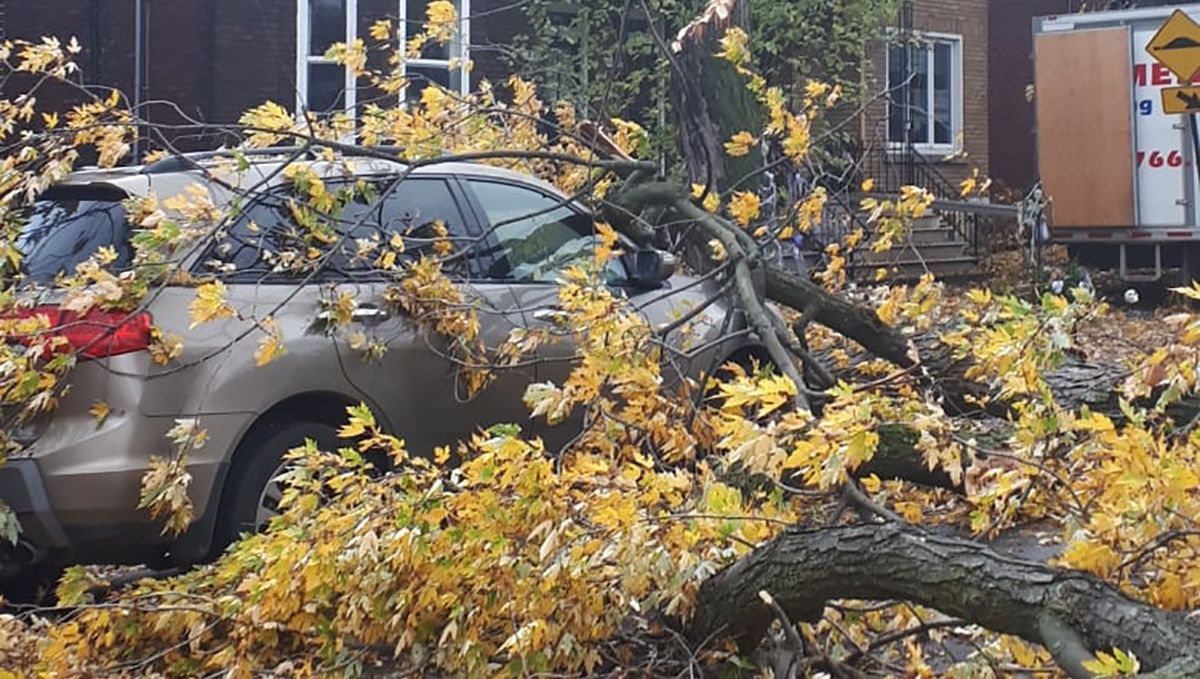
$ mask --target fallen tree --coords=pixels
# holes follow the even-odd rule
[[[563,384],[534,384],[525,397],[533,412],[554,421],[581,410],[585,425],[563,450],[549,452],[510,426],[491,426],[426,460],[415,456],[363,406],[349,409],[345,451],[294,450],[287,492],[272,530],[238,542],[215,564],[162,581],[110,588],[83,569],[73,569],[59,585],[60,608],[0,620],[3,629],[30,649],[24,665],[43,673],[325,671],[393,662],[407,671],[472,674],[620,671],[597,650],[620,633],[683,629],[684,670],[721,666],[720,637],[731,634],[748,653],[777,619],[797,652],[836,670],[864,665],[922,626],[818,628],[827,608],[842,598],[905,600],[1044,646],[1072,677],[1090,676],[1093,655],[1119,649],[1159,676],[1193,676],[1200,663],[1190,611],[1200,599],[1194,568],[1200,510],[1196,446],[1148,406],[1169,387],[1186,397],[1197,389],[1183,358],[1173,384],[1125,405],[1113,397],[1124,371],[1063,357],[1040,330],[1073,314],[1072,302],[1055,296],[1045,310],[1018,300],[977,303],[982,310],[1026,315],[992,337],[998,322],[966,321],[944,333],[922,329],[913,317],[886,323],[879,309],[841,293],[834,277],[819,282],[773,267],[763,246],[784,237],[763,227],[757,196],[743,187],[767,165],[805,162],[819,100],[834,94],[817,83],[795,113],[786,109],[782,92],[736,87],[719,105],[689,107],[713,81],[730,88],[745,75],[744,44],[724,29],[736,3],[716,0],[680,37],[679,86],[690,188],[668,181],[656,164],[632,159],[633,145],[596,125],[572,126],[569,106],[556,111],[559,137],[552,145],[541,132],[547,114],[530,84],[513,79],[511,107],[489,95],[458,101],[436,88],[413,110],[378,111],[362,120],[363,145],[345,142],[345,121],[291,115],[265,104],[228,132],[260,151],[282,142],[303,144],[281,173],[309,154],[329,164],[367,158],[404,162],[392,185],[417,169],[455,161],[499,163],[542,175],[594,207],[637,243],[672,246],[719,283],[719,295],[745,317],[740,333],[759,339],[779,372],[717,381],[710,401],[662,391],[662,357],[676,350],[597,275],[616,251],[617,235],[598,225],[593,253],[563,272],[557,308],[578,347],[577,365]],[[523,363],[522,351],[546,338],[516,332],[500,351],[477,343],[477,308],[439,268],[489,246],[483,238],[457,245],[434,230],[432,255],[399,267],[393,238],[355,242],[368,254],[388,242],[392,264],[376,266],[397,311],[430,336],[450,336],[450,363],[481,386],[490,372]],[[1023,519],[1045,519],[1063,530],[1063,569],[1001,556],[970,539],[947,537],[898,520],[927,510],[933,519],[989,536]],[[810,325],[820,325],[895,369],[877,380],[848,374],[807,345]],[[61,168],[37,165],[38,149],[63,152],[55,131],[29,131],[12,205],[49,183]],[[318,226],[339,223],[323,184],[301,170],[290,181],[292,207]],[[1004,419],[1003,451],[967,447],[948,406]],[[332,250],[327,233],[286,257],[312,276]],[[755,158],[743,133],[787,148],[781,160],[726,165],[725,155]],[[92,275],[63,285],[78,296],[115,282],[98,253]],[[331,300],[328,333],[349,335],[354,299]],[[968,483],[965,457],[994,454],[1013,460]],[[900,228],[923,200],[916,190],[896,201],[887,229]],[[110,104],[102,113],[123,136],[142,121]],[[38,384],[39,375],[9,358],[4,383]],[[767,483],[735,485],[722,474],[739,464]],[[838,526],[847,505],[885,523]],[[147,206],[138,221],[153,235],[165,216]],[[215,238],[225,214],[203,228],[188,222],[197,239]],[[270,335],[259,349],[270,362],[287,339]],[[157,480],[187,488],[186,464]],[[64,132],[77,136],[96,122],[79,115]],[[886,481],[894,477],[954,491],[945,494]],[[832,639],[872,638],[847,654]],[[381,477],[365,460],[386,459],[395,467]],[[797,645],[796,621],[818,625]],[[340,59],[356,65],[351,45],[339,47]],[[1159,605],[1140,603],[1122,593],[1121,587]],[[0,108],[18,126],[14,106]],[[789,323],[771,307],[790,309]],[[1045,670],[1026,658],[1022,669]]]
[[[696,640],[725,633],[734,636],[745,651],[758,645],[777,615],[760,594],[769,593],[791,620],[817,622],[830,602],[839,599],[885,600],[899,599],[924,605],[992,630],[1013,634],[1046,647],[1069,676],[1086,678],[1094,676],[1084,665],[1096,650],[1122,648],[1134,652],[1151,676],[1184,678],[1200,673],[1200,626],[1185,612],[1168,612],[1131,599],[1112,586],[1086,574],[1003,556],[973,541],[935,535],[918,527],[890,523],[810,529],[789,529],[702,584],[689,634]]]

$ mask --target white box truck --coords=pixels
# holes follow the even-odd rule
[[[1068,245],[1073,255],[1087,266],[1117,270],[1125,280],[1159,280],[1166,268],[1181,267],[1185,275],[1200,279],[1200,186],[1191,117],[1163,111],[1163,89],[1188,85],[1146,49],[1176,9],[1200,22],[1200,3],[1174,6],[1041,17],[1034,20],[1035,95],[1039,175],[1048,201],[1046,217],[1052,241]],[[1189,36],[1172,41],[1169,49],[1190,49]]]

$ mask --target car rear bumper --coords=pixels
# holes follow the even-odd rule
[[[67,548],[68,544],[65,533],[50,506],[43,479],[36,461],[31,459],[11,459],[0,466],[0,499],[15,513],[21,529],[16,546],[5,542],[0,547],[0,576],[10,574],[27,564],[41,560],[49,553]]]

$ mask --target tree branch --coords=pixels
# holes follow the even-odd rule
[[[690,633],[699,639],[724,625],[745,650],[755,647],[775,615],[758,598],[759,591],[770,586],[780,604],[793,620],[818,621],[830,599],[900,599],[927,606],[1002,633],[1013,634],[1052,649],[1069,672],[1082,653],[1118,647],[1133,652],[1148,672],[1200,659],[1200,625],[1193,624],[1186,613],[1165,611],[1128,598],[1115,588],[1087,574],[1009,558],[969,540],[935,535],[915,527],[891,523],[879,525],[789,530],[702,584]]]

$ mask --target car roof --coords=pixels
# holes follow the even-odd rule
[[[406,170],[409,166],[400,162],[371,157],[337,157],[333,161],[306,159],[294,160],[288,157],[251,158],[248,169],[238,173],[233,156],[220,156],[179,164],[166,171],[157,170],[155,165],[109,168],[83,168],[72,173],[59,182],[59,186],[105,186],[119,189],[131,196],[150,196],[167,197],[181,193],[191,185],[202,184],[219,196],[230,194],[227,186],[243,190],[262,190],[276,187],[286,182],[282,170],[289,164],[311,167],[322,179],[395,175]],[[537,187],[556,196],[564,196],[561,190],[533,175],[491,164],[456,161],[447,161],[416,167],[411,176],[467,176],[512,181]]]

